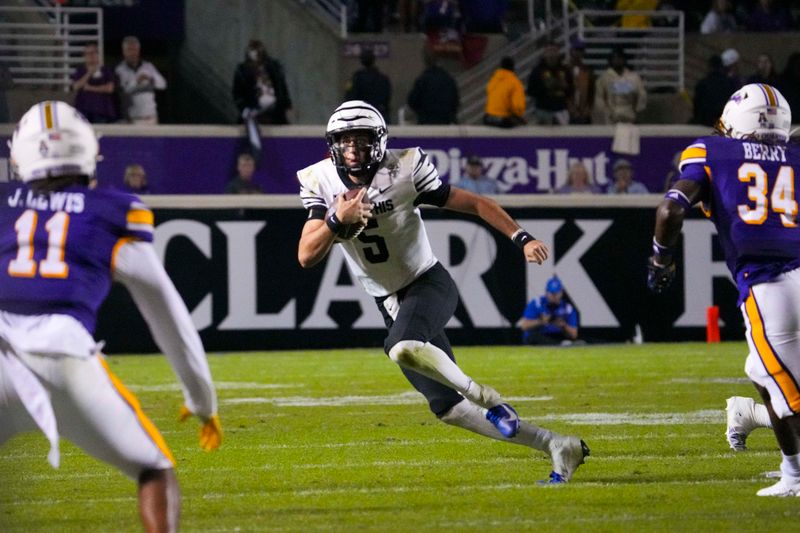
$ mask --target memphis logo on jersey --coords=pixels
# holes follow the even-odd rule
[[[381,201],[374,204],[373,209],[373,214],[378,215],[392,211],[394,209],[394,205],[392,199]]]

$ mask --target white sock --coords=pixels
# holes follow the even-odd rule
[[[502,403],[499,394],[490,387],[480,385],[467,376],[445,352],[432,344],[419,341],[403,340],[394,345],[389,351],[389,357],[401,366],[410,369],[438,382],[451,387],[467,398],[483,406],[491,407]]]
[[[765,405],[757,403],[755,403],[753,410],[753,418],[755,423],[758,424],[758,427],[768,428],[772,429],[772,424],[769,415],[768,411]]]
[[[515,444],[524,445],[549,454],[549,444],[551,440],[561,436],[553,432],[521,420],[517,435],[511,438],[504,437],[491,422],[486,419],[486,409],[482,408],[468,400],[463,400],[457,404],[440,419],[445,423],[466,429],[475,433],[495,439]]]
[[[792,484],[800,483],[800,453],[789,456],[782,453],[782,460],[780,468],[782,475],[782,479]]]

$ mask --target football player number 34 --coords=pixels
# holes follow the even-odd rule
[[[17,220],[14,226],[17,237],[18,252],[15,259],[10,261],[8,267],[9,276],[32,278],[38,273],[42,278],[67,278],[69,269],[64,259],[64,250],[69,222],[69,215],[64,212],[57,212],[45,222],[45,229],[48,234],[48,248],[45,258],[37,263],[33,258],[34,254],[33,241],[39,217],[37,211],[28,209]]]
[[[780,166],[771,193],[768,189],[769,183],[766,171],[758,163],[745,163],[739,167],[738,176],[740,182],[748,184],[747,190],[748,198],[753,204],[741,204],[737,206],[740,218],[747,224],[761,225],[765,222],[769,213],[770,203],[772,211],[779,213],[782,226],[792,228],[797,227],[798,204],[795,199],[794,172],[791,166]]]

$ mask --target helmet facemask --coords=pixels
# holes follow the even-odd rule
[[[358,178],[369,177],[374,171],[382,158],[382,152],[378,137],[373,130],[361,129],[352,129],[330,134],[327,138],[333,160],[336,166],[345,170],[349,174]],[[347,160],[349,152],[356,154],[354,159]]]
[[[326,139],[333,162],[339,171],[346,173],[356,178],[363,183],[368,182],[377,170],[386,152],[387,130],[385,122],[381,114],[371,105],[362,101],[348,101],[340,105],[333,113],[328,123],[326,131]],[[348,162],[344,152],[349,150],[356,150],[358,154],[357,161]]]

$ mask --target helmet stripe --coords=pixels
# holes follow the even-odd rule
[[[44,111],[45,129],[49,130],[54,128],[54,119],[53,114],[52,103],[49,101],[44,103]]]
[[[768,105],[772,107],[776,107],[778,105],[776,96],[771,86],[764,84],[759,84],[759,86],[765,93],[767,100]]]

